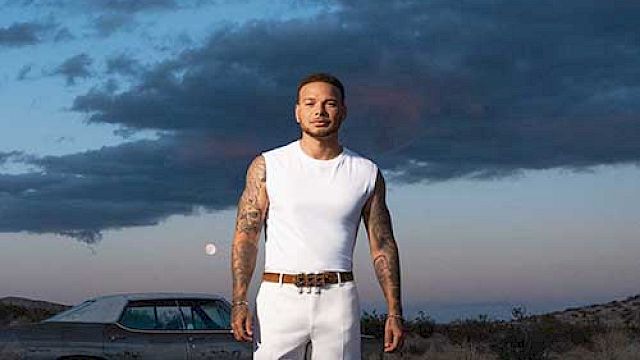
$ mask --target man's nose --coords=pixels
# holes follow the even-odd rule
[[[315,111],[315,115],[326,115],[327,113],[325,107],[321,104],[320,104],[316,107]]]

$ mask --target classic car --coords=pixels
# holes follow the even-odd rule
[[[0,329],[0,359],[69,360],[144,359],[178,359],[182,360],[211,359],[252,359],[251,343],[235,341],[230,326],[230,304],[220,296],[204,294],[164,293],[146,293],[142,294],[122,294],[99,297],[86,301],[39,323]]]

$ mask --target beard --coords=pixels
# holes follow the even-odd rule
[[[339,132],[340,124],[332,124],[331,126],[324,128],[315,128],[312,126],[307,126],[300,122],[300,127],[302,132],[313,138],[317,138],[320,139],[330,137],[335,135]]]

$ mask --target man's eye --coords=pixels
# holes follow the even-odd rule
[[[335,107],[338,105],[335,103],[328,103],[327,105],[331,107]]]

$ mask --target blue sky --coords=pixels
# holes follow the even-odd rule
[[[480,313],[507,314],[510,306],[523,304],[535,312],[629,296],[638,292],[640,192],[639,47],[636,32],[640,7],[632,3],[583,2],[440,2],[326,1],[312,7],[300,1],[170,1],[97,0],[88,2],[7,0],[1,3],[0,29],[0,296],[23,296],[73,304],[89,296],[126,291],[200,291],[230,294],[229,253],[235,206],[247,164],[254,155],[298,137],[292,110],[296,81],[310,71],[329,71],[345,81],[349,116],[344,128],[343,143],[378,162],[388,180],[390,204],[403,267],[404,303],[410,313],[421,309],[441,320]],[[382,297],[370,265],[366,237],[361,230],[356,250],[356,272],[364,308],[381,308]],[[218,254],[206,257],[203,248],[208,241],[217,244]]]

